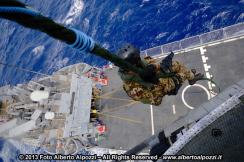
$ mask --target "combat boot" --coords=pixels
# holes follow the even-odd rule
[[[196,73],[196,69],[191,69],[191,71],[194,75],[194,77]]]
[[[189,83],[189,85],[193,85],[198,81],[203,79],[204,75],[205,74],[197,73],[199,74],[195,74],[193,79],[188,81]]]
[[[172,52],[162,60],[160,64],[160,68],[163,73],[169,73],[173,70],[171,69],[172,67],[172,60],[174,56],[174,53]]]

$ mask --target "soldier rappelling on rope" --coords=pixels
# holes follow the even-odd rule
[[[131,71],[120,68],[118,72],[120,76],[124,83],[123,88],[129,97],[130,97],[134,100],[139,101],[145,104],[160,105],[162,101],[162,98],[166,95],[177,95],[178,91],[184,82],[188,80],[189,84],[191,85],[195,84],[198,80],[203,80],[204,75],[200,73],[196,73],[195,69],[188,70],[183,64],[178,61],[173,61],[174,53],[172,52],[159,63],[156,63],[156,60],[148,56],[142,59],[141,60],[140,54],[140,50],[129,44],[123,47],[117,52],[118,56],[133,65],[140,68],[144,69],[144,73],[139,75]],[[157,78],[156,75],[161,72],[166,75],[169,75],[170,77]]]
[[[161,104],[162,98],[166,95],[176,95],[183,83],[188,80],[190,85],[194,84],[199,80],[205,80],[209,81],[217,86],[213,80],[209,78],[203,78],[203,74],[197,73],[195,69],[189,70],[181,63],[177,61],[172,61],[174,53],[172,53],[164,59],[159,64],[152,58],[148,56],[142,59],[140,57],[140,51],[131,45],[127,45],[119,50],[117,55],[112,54],[112,53],[98,44],[90,37],[81,31],[72,28],[68,28],[55,22],[51,19],[42,15],[38,12],[31,9],[21,2],[14,0],[2,0],[0,3],[0,18],[2,18],[14,21],[26,27],[43,32],[54,38],[67,43],[70,47],[75,48],[82,52],[89,52],[95,55],[103,58],[113,63],[120,68],[119,70],[119,74],[124,83],[123,88],[128,95],[135,100],[147,104],[157,105]],[[15,66],[4,63],[0,63],[0,64],[11,67],[30,72],[34,72],[29,70],[19,68]],[[37,71],[33,73],[40,74]]]

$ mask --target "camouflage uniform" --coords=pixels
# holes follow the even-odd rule
[[[143,82],[129,81],[124,80],[124,84],[123,87],[126,93],[132,98],[137,101],[139,101],[145,104],[160,105],[163,97],[168,94],[176,88],[175,83],[172,77],[168,77],[170,78],[160,78],[158,84],[144,84]],[[181,63],[177,61],[173,61],[172,63],[171,72],[174,72],[178,76],[180,80],[180,84],[187,80],[191,80],[194,78],[194,74],[189,70]],[[145,59],[143,60],[148,64],[155,64],[157,67],[156,61],[150,57],[143,58]],[[130,75],[137,75],[135,74],[127,74]],[[158,71],[159,73],[159,68]]]

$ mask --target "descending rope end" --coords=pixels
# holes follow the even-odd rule
[[[71,29],[76,35],[76,41],[72,44],[70,46],[77,49],[81,51],[87,52],[91,52],[94,48],[95,44],[94,40],[90,37],[88,36],[84,33],[78,30],[71,28]]]

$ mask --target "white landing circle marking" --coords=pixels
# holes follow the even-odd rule
[[[197,84],[193,84],[195,85],[189,85],[187,86],[183,89],[181,97],[184,104],[184,105],[190,109],[194,109],[194,107],[190,106],[185,100],[185,93],[187,89],[193,86],[199,87],[203,89],[206,93],[208,97],[208,100],[212,99],[211,98],[211,96],[208,90],[207,91],[207,87],[206,89],[203,85]]]

